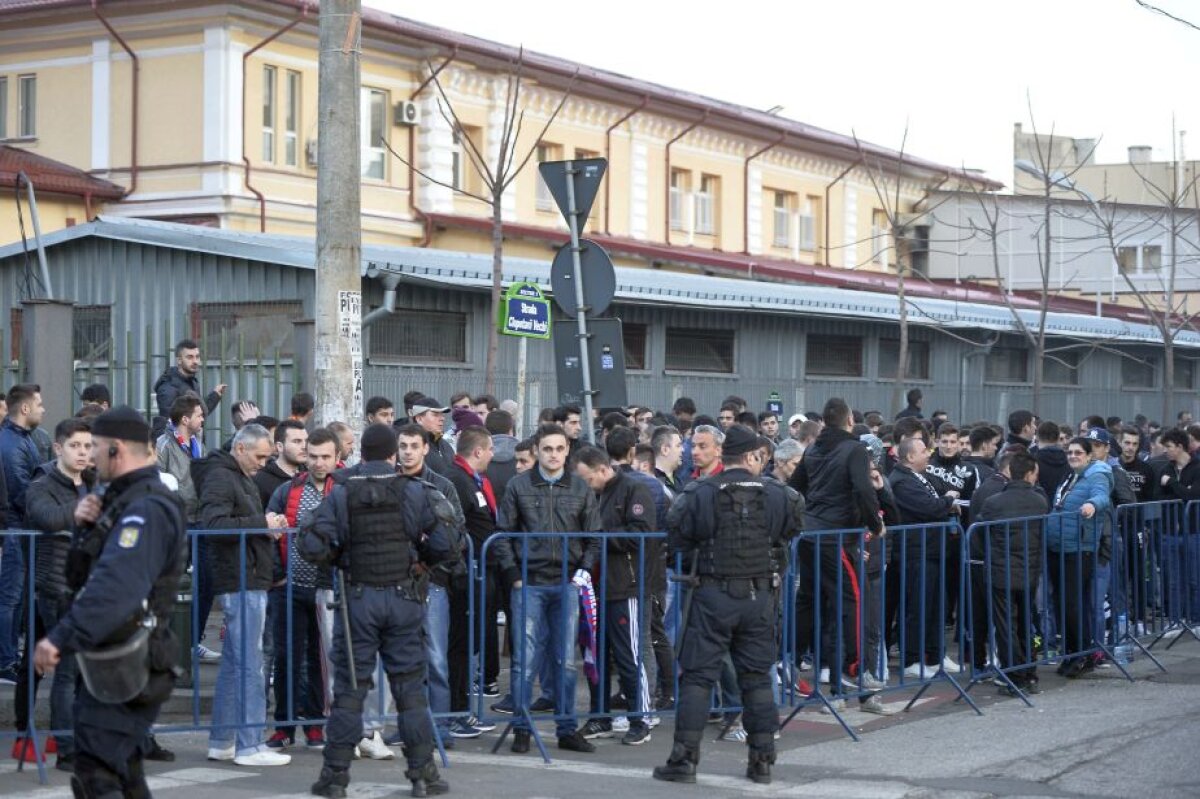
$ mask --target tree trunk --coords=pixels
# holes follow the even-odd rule
[[[1039,312],[1033,370],[1032,406],[1031,411],[1036,415],[1040,414],[1042,400],[1046,335],[1045,331],[1048,306],[1051,265],[1051,190],[1047,185],[1044,200],[1042,263],[1042,290],[1039,299]]]
[[[1164,323],[1162,332],[1164,343],[1164,382],[1162,416],[1164,426],[1168,425],[1174,404],[1175,378],[1175,371],[1173,337],[1170,331]]]
[[[907,307],[905,297],[905,272],[907,261],[907,249],[904,244],[904,236],[896,236],[897,265],[897,286],[899,333],[898,358],[895,381],[893,388],[891,406],[897,411],[906,406],[901,404],[904,393],[904,385],[907,378],[907,363],[909,344],[909,335]]]
[[[493,195],[492,212],[492,239],[493,253],[491,299],[491,312],[489,326],[485,376],[485,393],[495,393],[499,337],[497,322],[499,318],[502,290],[502,261],[503,241],[502,198],[498,191]]]

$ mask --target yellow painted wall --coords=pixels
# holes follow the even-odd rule
[[[77,198],[38,193],[37,200],[40,225],[43,235],[67,227],[70,219],[72,224],[81,224],[87,221],[83,200]],[[21,241],[21,231],[18,219],[18,213],[11,187],[0,192],[0,242],[6,243]],[[20,212],[24,221],[25,235],[32,248],[34,239],[34,232],[26,194],[22,191]]]

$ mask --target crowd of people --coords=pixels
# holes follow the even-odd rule
[[[427,655],[428,701],[445,744],[495,729],[474,716],[473,695],[489,696],[493,712],[514,716],[513,752],[530,750],[530,712],[554,711],[558,746],[575,752],[594,752],[596,739],[617,736],[626,746],[647,743],[661,712],[675,709],[678,584],[669,580],[679,545],[673,506],[689,484],[721,474],[729,451],[756,453],[738,467],[795,490],[804,502],[795,607],[797,654],[816,658],[833,694],[850,688],[866,712],[887,713],[877,693],[888,683],[887,652],[904,638],[897,662],[907,678],[985,668],[992,653],[978,634],[966,646],[969,665],[947,656],[946,629],[957,611],[958,564],[944,535],[890,542],[888,527],[1000,521],[1056,513],[1005,538],[992,563],[1019,564],[990,584],[995,597],[996,653],[1017,691],[1037,692],[1033,647],[1064,652],[1058,671],[1073,678],[1103,664],[1088,648],[1105,634],[1103,610],[1114,544],[1110,509],[1122,503],[1200,498],[1200,428],[1182,413],[1175,427],[1096,416],[1062,424],[1014,410],[1003,427],[985,421],[958,425],[938,410],[925,420],[918,389],[895,419],[830,398],[821,411],[782,416],[731,395],[709,416],[684,396],[668,408],[602,408],[592,420],[572,405],[543,409],[531,436],[518,437],[516,403],[459,391],[445,404],[420,392],[367,399],[361,426],[347,420],[314,426],[312,395],[296,393],[287,419],[268,418],[248,399],[230,409],[236,432],[219,447],[206,446],[205,422],[224,399],[226,386],[201,391],[199,346],[186,339],[175,347],[176,363],[156,382],[153,445],[162,478],[181,498],[189,529],[200,530],[190,545],[199,624],[190,643],[193,658],[216,669],[208,758],[248,766],[286,765],[290,746],[322,747],[335,696],[333,676],[335,565],[303,551],[305,530],[318,529],[336,488],[368,474],[400,474],[444,496],[461,539],[451,554],[419,572]],[[78,504],[96,489],[90,423],[111,404],[104,385],[88,386],[75,416],[48,424],[38,385],[13,385],[0,405],[0,513],[8,529],[38,532],[32,592],[25,586],[29,538],[6,535],[0,560],[0,681],[17,684],[17,733],[27,728],[29,642],[23,634],[32,613],[36,640],[53,630],[71,602],[64,576]],[[358,699],[366,717],[354,748],[359,757],[391,759],[402,734],[389,734],[375,709],[387,703],[370,684]],[[728,658],[712,675],[720,688],[719,739],[746,742],[738,675]],[[603,618],[607,652],[584,651],[590,719],[580,725],[576,712],[581,596],[593,638]],[[51,726],[70,730],[76,676],[68,658],[54,672],[50,692]],[[478,558],[486,550],[486,579],[471,591],[466,539]],[[1048,569],[1049,591],[1041,590],[1042,541],[1068,567]],[[57,736],[58,767],[72,768],[71,736]],[[505,634],[512,653],[508,693],[500,691]],[[471,671],[471,625],[482,631],[478,674]],[[617,679],[617,695],[597,680],[597,657]],[[343,796],[337,763],[320,791]],[[628,534],[626,538],[550,537],[544,534],[602,532]],[[206,633],[214,605],[221,615],[219,641]],[[30,741],[18,737],[13,757],[32,758]],[[151,739],[146,756],[169,760],[171,753]],[[865,535],[820,537],[819,531],[865,531]],[[909,580],[891,579],[904,558]],[[667,528],[670,539],[642,535]],[[346,487],[352,510],[360,495]]]

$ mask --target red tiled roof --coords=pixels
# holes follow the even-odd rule
[[[119,185],[94,177],[79,169],[20,148],[0,144],[0,186],[10,188],[16,184],[19,173],[24,172],[37,191],[85,197],[89,196],[102,199],[121,199],[126,191]],[[16,3],[35,4],[39,0],[9,0]]]

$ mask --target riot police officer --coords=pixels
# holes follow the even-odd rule
[[[444,495],[427,482],[396,473],[397,436],[389,425],[373,424],[364,431],[361,442],[362,464],[327,496],[301,534],[298,549],[302,557],[314,563],[339,566],[342,611],[335,617],[332,656],[335,668],[334,701],[326,729],[324,765],[312,792],[320,797],[345,797],[354,746],[363,738],[363,707],[378,656],[382,661],[396,705],[413,796],[420,797],[448,791],[433,761],[434,739],[427,698],[427,651],[423,632],[426,568],[455,554],[455,517]]]
[[[147,734],[175,683],[180,644],[167,624],[186,562],[186,517],[181,499],[161,481],[153,448],[150,443],[151,428],[137,411],[124,405],[99,415],[92,426],[98,480],[109,485],[102,498],[94,493],[81,499],[74,512],[77,529],[68,559],[68,584],[76,593],[71,609],[36,647],[35,662],[39,672],[54,668],[62,656],[74,653],[83,679],[74,703],[75,766],[71,784],[76,799],[106,799],[150,796],[142,767],[150,740]]]
[[[725,656],[730,655],[742,694],[743,720],[749,747],[748,777],[758,783],[769,783],[775,758],[774,735],[779,725],[769,672],[778,657],[776,635],[778,599],[787,540],[801,531],[801,499],[793,489],[760,476],[763,465],[756,435],[744,426],[732,425],[726,433],[721,455],[724,469],[716,475],[688,484],[668,513],[667,526],[671,551],[683,554],[684,564],[692,564],[693,584],[678,660],[681,671],[673,749],[666,764],[653,770],[655,779],[694,783],[701,737],[706,720],[712,687],[719,676]]]

